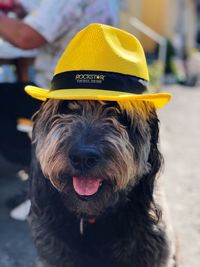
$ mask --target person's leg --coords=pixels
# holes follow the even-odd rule
[[[40,106],[41,102],[34,99],[27,95],[24,91],[24,86],[27,84],[21,83],[0,83],[0,145],[0,153],[4,155],[8,160],[26,165],[29,165],[30,161],[30,141],[26,133],[19,132],[16,128],[17,119],[21,117],[26,118],[30,118],[37,110]]]
[[[40,107],[41,101],[34,99],[25,93],[24,88],[27,84],[25,83],[18,82],[16,83],[0,83],[0,114],[2,115],[6,115],[10,118],[16,119],[17,118],[22,117],[31,118],[31,117],[36,110]]]

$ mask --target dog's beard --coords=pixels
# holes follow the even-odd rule
[[[153,108],[142,102],[130,104],[131,108],[128,112],[121,104],[114,102],[78,101],[69,102],[65,101],[51,101],[44,104],[38,115],[39,119],[36,121],[34,142],[36,143],[36,155],[41,166],[43,173],[60,193],[67,208],[79,216],[97,216],[102,213],[109,207],[115,205],[121,192],[128,192],[144,174],[148,173],[151,166],[148,162],[148,158],[150,150],[150,131],[148,123]],[[98,152],[98,162],[93,163],[89,168],[81,165],[76,168],[76,162],[72,162],[71,153],[82,147],[89,147]],[[91,165],[88,160],[87,165]]]

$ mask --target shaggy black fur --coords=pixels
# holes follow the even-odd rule
[[[53,186],[49,179],[45,177],[41,169],[40,163],[36,155],[36,150],[37,140],[33,144],[32,154],[31,179],[31,212],[29,220],[34,241],[38,251],[40,266],[47,267],[152,267],[167,267],[168,265],[170,250],[164,226],[161,222],[161,216],[159,207],[154,202],[153,195],[155,178],[160,168],[162,159],[159,151],[157,147],[159,133],[158,120],[154,110],[151,110],[152,114],[149,114],[147,121],[151,138],[150,143],[150,152],[148,158],[149,172],[137,178],[137,183],[130,187],[112,193],[114,197],[110,197],[110,204],[96,219],[95,223],[90,223],[85,217],[84,226],[84,233],[80,234],[80,214],[77,215],[67,208],[64,195]],[[140,147],[135,139],[141,139],[139,126],[131,125],[129,115],[121,112],[118,119],[128,132],[131,143],[135,142],[136,157]],[[37,123],[40,119],[41,111],[36,118],[36,126],[34,132],[34,137],[37,132]]]

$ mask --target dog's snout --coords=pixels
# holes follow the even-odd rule
[[[94,167],[99,163],[100,159],[100,154],[95,147],[83,146],[79,146],[81,147],[71,149],[69,156],[72,166],[77,169],[81,170],[90,169]]]

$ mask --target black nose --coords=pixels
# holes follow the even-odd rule
[[[100,159],[100,154],[97,150],[96,148],[88,146],[81,146],[77,148],[72,148],[70,151],[69,156],[72,166],[77,169],[82,170],[90,169],[94,167],[99,163]]]

